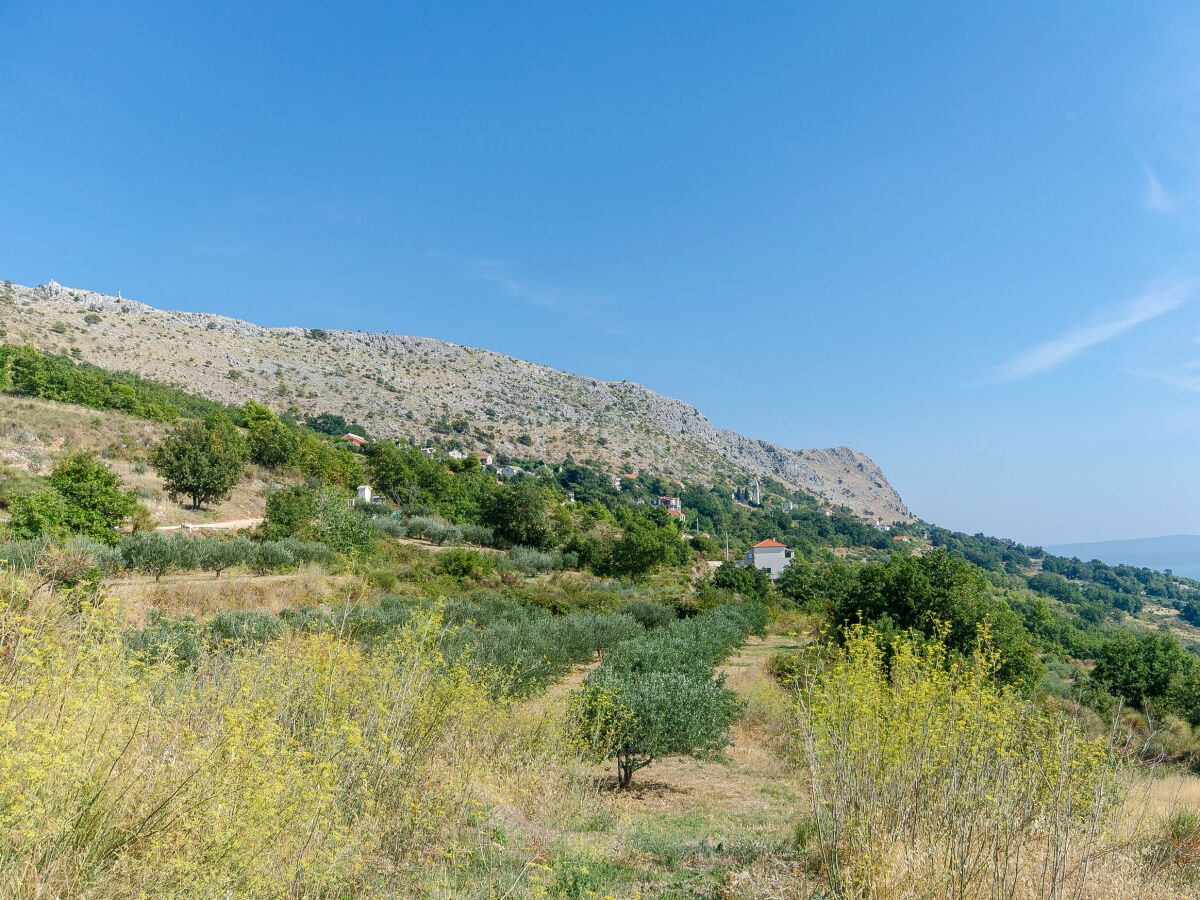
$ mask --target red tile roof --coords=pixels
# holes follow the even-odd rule
[[[771,539],[767,539],[753,546],[755,549],[760,548],[786,547],[786,545]]]

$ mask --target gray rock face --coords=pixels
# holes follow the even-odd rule
[[[333,412],[359,422],[381,437],[407,437],[424,446],[434,426],[458,425],[455,435],[464,445],[560,460],[570,455],[616,473],[634,471],[708,483],[720,478],[731,481],[767,477],[885,522],[911,520],[907,508],[876,465],[865,454],[851,448],[792,450],[716,427],[694,407],[631,382],[609,382],[566,373],[496,353],[423,337],[295,328],[268,328],[225,316],[158,309],[136,301],[49,283],[35,289],[13,285],[1,310],[10,341],[22,340],[108,368],[130,370],[224,402],[237,403],[253,398],[280,410],[293,406],[305,413]],[[68,325],[66,333],[50,328],[56,322]]]

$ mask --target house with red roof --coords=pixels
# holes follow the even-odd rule
[[[753,546],[746,554],[740,565],[745,566],[753,566],[765,572],[771,580],[777,579],[792,562],[796,554],[785,545],[772,539],[767,539]]]

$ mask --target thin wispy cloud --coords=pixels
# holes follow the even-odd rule
[[[1016,381],[1051,370],[1074,358],[1090,348],[1112,340],[1139,326],[1174,310],[1188,302],[1195,293],[1196,285],[1195,280],[1187,279],[1156,285],[1127,303],[1108,318],[1093,324],[1080,326],[1060,336],[1036,345],[1032,349],[997,367],[984,379],[985,383],[994,384]]]
[[[1154,169],[1147,167],[1143,170],[1146,178],[1145,206],[1150,211],[1167,215],[1175,214],[1179,209],[1179,199],[1165,188]]]
[[[573,318],[601,332],[612,335],[623,334],[621,330],[612,326],[606,319],[609,304],[596,296],[556,287],[536,284],[511,276],[502,262],[495,260],[475,260],[472,264],[472,276],[476,279],[491,285],[500,290],[504,295],[519,302]]]
[[[1137,372],[1130,371],[1129,374],[1157,381],[1187,392],[1200,393],[1200,375],[1194,375],[1170,373],[1159,373]]]

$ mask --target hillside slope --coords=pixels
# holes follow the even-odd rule
[[[294,406],[305,413],[332,412],[361,423],[380,437],[405,437],[424,444],[437,430],[471,448],[556,460],[571,454],[617,472],[645,472],[709,482],[720,476],[736,483],[766,476],[884,521],[909,521],[910,513],[878,467],[864,453],[850,448],[792,450],[716,427],[694,407],[631,382],[607,382],[563,372],[500,354],[428,338],[386,334],[265,327],[218,315],[161,310],[133,300],[63,287],[53,282],[34,288],[5,284],[0,313],[8,341],[24,341],[111,369],[126,369],[226,402],[240,403],[252,397],[281,410]]]

